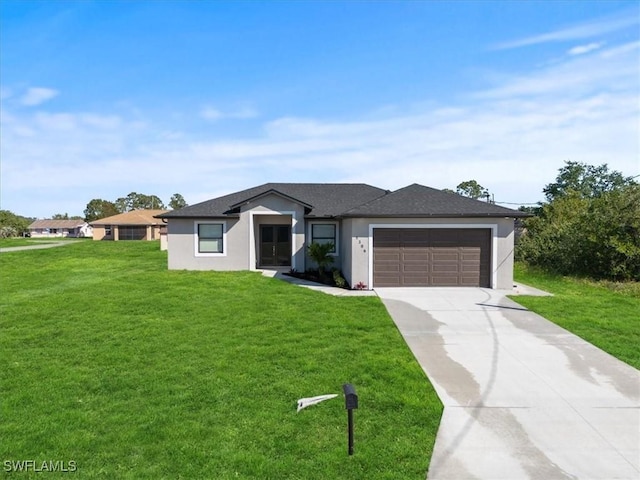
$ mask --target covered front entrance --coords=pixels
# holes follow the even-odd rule
[[[278,225],[260,224],[259,259],[259,267],[282,267],[291,266],[292,249],[291,246],[291,225]]]

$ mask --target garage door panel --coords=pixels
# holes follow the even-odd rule
[[[490,286],[491,240],[491,229],[437,229],[419,228],[417,229],[374,229],[373,239],[374,249],[373,256],[374,286]]]
[[[397,263],[401,260],[401,256],[400,252],[376,252],[373,259],[377,262],[393,262]]]
[[[459,262],[459,253],[455,251],[433,251],[432,256],[433,262]]]
[[[469,265],[461,265],[461,267],[460,271],[464,274],[478,274],[482,271],[478,265],[471,264]]]
[[[428,286],[429,277],[427,276],[422,276],[418,277],[405,277],[401,286],[412,287],[419,287]]]
[[[437,283],[435,283],[431,286],[461,286],[462,284],[458,276],[456,275],[450,275],[446,276],[441,276],[437,277]]]
[[[383,247],[395,247],[399,244],[400,238],[400,232],[397,230],[390,230],[386,231],[380,231],[374,238],[374,248]]]
[[[420,262],[424,262],[428,263],[430,260],[430,256],[428,252],[419,253],[417,252],[406,252],[402,255],[402,259],[405,263]]]
[[[439,274],[444,273],[449,274],[453,273],[457,274],[459,271],[459,265],[456,263],[451,263],[449,264],[444,264],[432,265],[431,271],[435,274]]]
[[[431,270],[430,265],[427,263],[423,264],[403,264],[402,272],[409,274],[417,274],[415,273],[422,274],[429,273]]]
[[[419,247],[423,246],[429,241],[429,237],[427,236],[420,237],[416,236],[416,237],[409,238],[405,238],[403,237],[401,242],[403,246],[408,247],[418,246]]]
[[[401,268],[401,264],[397,263],[385,263],[377,265],[377,271],[380,273],[386,273],[393,272],[397,273],[400,272]]]
[[[401,238],[403,242],[423,242],[429,240],[430,232],[424,229],[391,229]]]

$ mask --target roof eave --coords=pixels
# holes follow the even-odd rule
[[[245,199],[241,201],[229,206],[229,209],[232,209],[244,206],[260,198],[270,195],[276,195],[299,204],[306,208],[312,209],[314,205],[311,205],[296,198],[286,194],[276,189],[269,189],[269,190]]]
[[[153,218],[159,218],[163,220],[180,219],[188,219],[209,218],[213,219],[218,218],[239,218],[241,214],[203,214],[199,215],[195,214],[181,215],[169,216],[165,216],[168,214],[164,214]]]
[[[463,214],[459,213],[439,214],[427,214],[423,213],[417,214],[406,214],[402,213],[388,214],[377,213],[357,214],[345,214],[338,216],[341,218],[512,218],[529,217],[534,215],[522,212],[522,214],[500,213],[487,213]]]

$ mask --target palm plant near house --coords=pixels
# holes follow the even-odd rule
[[[334,250],[334,244],[330,242],[328,243],[318,243],[314,242],[309,245],[308,252],[309,257],[318,265],[319,275],[324,276],[326,272],[326,268],[335,260],[331,254]]]

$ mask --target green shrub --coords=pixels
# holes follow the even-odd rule
[[[640,280],[640,185],[634,184],[603,193],[597,197],[585,198],[577,192],[572,192],[543,206],[540,215],[525,221],[525,231],[518,244],[516,251],[516,258],[537,266],[566,275],[587,276],[598,279],[623,280]]]
[[[319,272],[321,276],[325,272],[326,268],[329,264],[333,263],[334,257],[330,254],[334,249],[333,243],[324,243],[322,244],[313,242],[309,245],[308,250],[308,254],[311,259],[318,265]]]
[[[333,268],[333,280],[335,285],[340,288],[346,288],[347,284],[346,280],[342,277],[340,270],[339,271],[336,267],[334,270]]]

